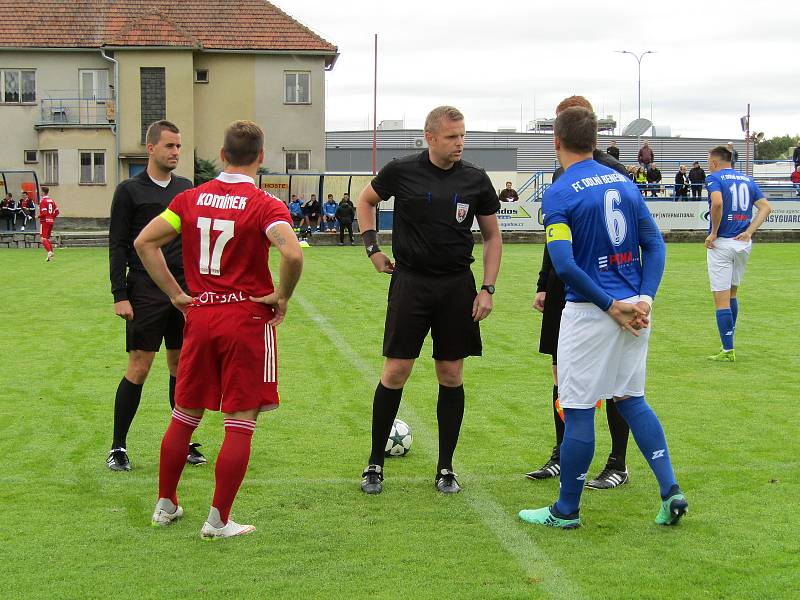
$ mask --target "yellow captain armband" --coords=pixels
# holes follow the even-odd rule
[[[568,225],[563,223],[557,223],[547,227],[546,232],[546,242],[548,243],[562,240],[571,242],[572,240],[571,231]]]
[[[179,216],[175,213],[169,209],[166,209],[160,216],[165,220],[175,229],[177,233],[181,233],[181,220]]]

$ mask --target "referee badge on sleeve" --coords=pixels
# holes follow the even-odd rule
[[[467,216],[469,209],[469,203],[456,203],[456,219],[458,223],[463,222]]]

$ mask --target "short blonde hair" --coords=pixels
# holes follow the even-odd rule
[[[459,121],[464,120],[464,116],[456,107],[444,105],[434,108],[427,116],[425,121],[424,132],[435,133],[439,126],[442,120]]]

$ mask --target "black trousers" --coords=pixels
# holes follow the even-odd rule
[[[352,222],[340,222],[339,237],[340,243],[344,243],[344,237],[345,229],[347,229],[349,234],[349,240],[352,244],[353,240],[353,227]]]
[[[691,186],[692,198],[701,198],[703,184],[692,184]]]

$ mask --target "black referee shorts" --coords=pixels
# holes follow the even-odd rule
[[[557,353],[561,316],[565,305],[566,297],[564,286],[557,281],[552,286],[548,280],[544,305],[541,327],[539,351],[540,353],[552,355],[553,359],[552,364],[557,364]]]
[[[395,269],[390,284],[382,354],[387,358],[418,359],[423,342],[429,331],[433,337],[433,359],[450,361],[459,360],[471,355],[480,356],[482,352],[479,324],[473,321],[472,308],[476,294],[475,281],[471,271],[443,276],[433,276]]]
[[[163,338],[165,347],[169,350],[181,349],[183,340],[184,318],[180,311],[173,306],[167,295],[162,292],[145,271],[129,271],[127,278],[128,298],[133,308],[134,318],[126,322],[126,352],[137,350],[152,352],[159,351]]]

